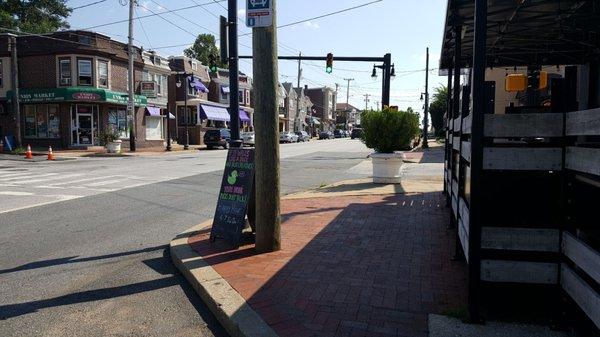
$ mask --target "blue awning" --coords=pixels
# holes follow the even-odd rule
[[[195,77],[190,77],[188,78],[189,82],[189,85],[199,91],[204,93],[208,93],[209,91],[199,78]]]
[[[205,104],[200,104],[201,110],[201,119],[206,119],[218,121],[230,121],[230,117],[228,112],[226,108],[222,107],[209,105]]]
[[[223,86],[222,85],[221,90],[223,94],[227,94],[230,93],[230,89],[229,86]]]
[[[148,116],[159,117],[161,116],[160,109],[161,108],[148,106],[145,109],[147,117]]]
[[[251,120],[246,111],[245,111],[241,109],[239,111],[239,117],[240,121],[245,122],[250,122]]]

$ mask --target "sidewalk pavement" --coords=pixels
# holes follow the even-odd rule
[[[414,181],[408,180],[399,185],[375,185],[366,180],[350,181],[286,197],[282,200],[281,251],[257,255],[251,243],[232,250],[218,240],[216,244],[209,243],[210,221],[181,235],[171,243],[172,258],[231,335],[239,336],[428,336],[428,313],[442,314],[464,310],[466,303],[466,265],[462,262],[453,262],[455,238],[452,232],[446,229],[449,216],[442,193],[441,179]]]

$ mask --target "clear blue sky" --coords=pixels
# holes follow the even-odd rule
[[[422,104],[419,100],[420,93],[424,90],[424,71],[406,73],[402,71],[425,70],[425,47],[430,46],[430,68],[437,68],[440,51],[446,4],[445,0],[410,1],[398,0],[385,0],[365,7],[290,27],[278,29],[279,55],[297,54],[300,50],[305,55],[325,55],[329,52],[339,56],[382,56],[387,52],[391,53],[398,77],[392,83],[391,104],[404,108],[411,106],[417,111],[422,111]],[[163,56],[180,55],[185,47],[159,48],[159,47],[193,43],[195,34],[211,33],[200,26],[218,33],[218,15],[226,15],[226,11],[215,3],[178,12],[183,18],[172,13],[163,14],[164,18],[184,29],[178,28],[157,16],[142,19],[135,24],[134,33],[136,44],[148,49],[156,48]],[[340,83],[339,102],[346,102],[346,82],[342,78],[355,78],[350,87],[350,103],[359,108],[365,108],[364,94],[371,94],[369,108],[381,100],[381,75],[375,81],[371,77],[372,64],[360,63],[334,62],[333,74],[326,74],[324,62],[309,62],[303,64],[303,78],[300,84],[312,87],[325,85],[335,88],[335,83]],[[332,1],[318,0],[278,0],[278,25],[305,19],[366,3],[371,0]],[[102,3],[73,11],[69,21],[73,29],[85,28],[118,20],[127,19],[128,9],[117,0],[108,0]],[[140,6],[136,9],[139,16],[193,5],[210,3],[212,0],[139,0]],[[279,61],[280,82],[291,81],[296,84],[297,63],[293,61]],[[126,41],[127,22],[93,29],[122,41]],[[430,90],[444,82],[446,78],[438,77],[437,70],[430,72]],[[248,54],[252,51],[243,45],[251,46],[251,36],[240,37],[240,54]],[[252,69],[249,59],[240,62],[240,70],[251,75]],[[94,0],[71,0],[68,5],[75,7],[94,2]],[[238,0],[240,17],[244,18],[245,1]],[[240,34],[250,32],[248,28],[240,24]]]

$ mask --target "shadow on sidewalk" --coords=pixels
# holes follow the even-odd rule
[[[448,214],[440,192],[396,195],[283,200],[282,251],[256,255],[252,245],[242,246],[239,251],[217,251],[201,235],[190,239],[193,248],[242,295],[254,310],[281,336],[341,335],[382,336],[427,336],[427,313],[442,313],[462,307],[466,304],[466,268],[463,262],[452,262],[455,240],[453,233],[446,229]]]

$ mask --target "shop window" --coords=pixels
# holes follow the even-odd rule
[[[84,85],[88,86],[92,85],[92,60],[90,59],[78,59],[78,64],[77,62],[78,68],[78,84],[80,85]]]
[[[245,98],[243,89],[242,91],[241,89],[238,93],[238,100],[239,104],[244,105],[244,100]]]
[[[58,106],[54,105],[24,105],[25,115],[25,131],[24,129],[25,138],[60,138],[60,121],[58,109]]]
[[[108,62],[106,61],[98,61],[98,79],[99,83],[98,83],[100,87],[108,87]]]
[[[70,86],[71,84],[71,62],[70,58],[63,58],[59,59],[59,85],[62,86]]]
[[[162,119],[164,119],[160,116],[146,116],[146,140],[162,140]]]
[[[120,137],[125,139],[129,137],[128,132],[127,114],[125,108],[109,108],[108,119],[108,126],[110,129],[118,131],[120,135]]]
[[[192,110],[192,108],[188,106],[187,111],[187,120],[186,117],[186,113],[184,113],[184,108],[186,108],[182,106],[178,106],[178,112],[177,116],[178,120],[178,126],[185,126],[187,122],[188,127],[189,126],[193,126],[197,125],[198,121],[198,116],[195,110]]]

